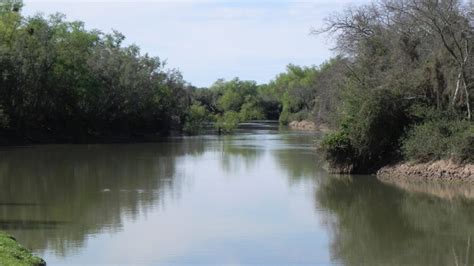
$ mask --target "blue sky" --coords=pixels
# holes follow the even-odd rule
[[[341,0],[285,1],[281,0],[263,1],[234,0],[170,1],[120,1],[104,0],[100,1],[82,0],[25,0],[24,15],[32,15],[40,12],[47,15],[57,12],[64,13],[69,20],[80,20],[85,22],[87,28],[109,32],[113,29],[120,31],[127,37],[126,44],[134,43],[141,47],[142,52],[168,60],[168,67],[180,69],[186,80],[197,86],[209,86],[219,78],[231,79],[235,77],[248,80],[255,80],[260,83],[267,82],[285,69],[286,65],[290,63],[302,65],[318,65],[326,60],[334,53],[330,51],[333,42],[326,36],[313,36],[309,34],[311,27],[320,27],[325,17],[350,5],[359,4],[368,1],[364,0],[351,1]]]

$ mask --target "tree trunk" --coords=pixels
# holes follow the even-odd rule
[[[469,92],[468,92],[466,80],[464,79],[463,81],[465,93],[466,93],[466,104],[468,115],[468,120],[471,120],[471,116],[470,99]]]
[[[452,103],[452,107],[453,105],[454,107],[456,100],[458,94],[461,81],[462,73],[463,73],[463,69],[461,69],[457,77],[456,86],[456,87],[452,100],[451,105]]]

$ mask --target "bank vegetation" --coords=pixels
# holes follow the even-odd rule
[[[185,81],[180,72],[166,67],[165,61],[142,52],[137,45],[124,45],[125,36],[118,32],[107,33],[97,30],[88,30],[81,21],[68,21],[61,13],[47,17],[40,15],[26,17],[21,14],[23,3],[18,0],[2,0],[0,8],[0,142],[11,145],[14,141],[47,142],[86,142],[92,140],[129,139],[180,132],[197,135],[207,129],[214,129],[220,133],[230,133],[242,122],[253,120],[279,120],[282,125],[310,125],[315,128],[333,129],[320,144],[334,172],[363,173],[374,172],[386,164],[402,161],[428,162],[435,160],[452,160],[461,164],[474,162],[474,128],[473,124],[474,64],[473,9],[468,3],[458,0],[377,0],[367,5],[347,7],[344,11],[326,18],[325,27],[311,30],[313,34],[330,35],[335,41],[335,56],[319,66],[300,66],[289,64],[285,72],[278,74],[267,84],[237,78],[230,80],[219,79],[208,88],[198,88]]]
[[[338,124],[335,131],[327,136],[322,144],[333,170],[337,172],[354,173],[362,173],[373,172],[386,164],[402,160],[425,162],[444,159],[453,160],[459,163],[474,163],[474,126],[472,121],[474,86],[474,53],[473,8],[466,3],[455,0],[380,0],[364,6],[349,8],[343,12],[327,18],[326,28],[314,30],[315,34],[330,33],[337,41],[336,50],[345,56],[349,71],[341,91],[343,100],[338,113]]]

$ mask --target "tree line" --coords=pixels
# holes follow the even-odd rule
[[[179,71],[167,69],[163,60],[141,53],[138,46],[123,44],[125,36],[117,32],[107,34],[97,30],[86,30],[82,22],[68,22],[62,15],[25,17],[21,15],[22,2],[17,0],[3,0],[0,9],[0,135],[35,139],[52,136],[61,140],[74,141],[96,137],[122,136],[127,137],[168,133],[175,130],[195,134],[210,126],[222,133],[231,132],[240,122],[264,119],[279,120],[282,125],[295,120],[310,120],[333,129],[320,144],[334,169],[343,172],[369,172],[393,160],[428,160],[450,158],[460,161],[473,161],[474,147],[473,111],[474,79],[474,23],[472,6],[457,0],[377,0],[367,5],[352,7],[327,18],[325,27],[311,30],[313,34],[329,34],[335,39],[337,56],[318,66],[304,67],[290,64],[285,71],[266,84],[236,78],[231,80],[218,80],[208,88],[197,88],[186,82]]]
[[[285,125],[292,121],[310,120],[320,124],[335,125],[335,112],[341,101],[341,96],[337,88],[343,84],[347,70],[347,60],[342,57],[336,57],[318,66],[305,67],[289,64],[285,72],[279,74],[267,84],[258,84],[254,81],[246,81],[236,78],[230,81],[218,80],[209,88],[194,89],[191,96],[193,103],[191,113],[191,117],[206,117],[208,121],[215,121],[216,128],[225,132],[232,131],[239,122],[251,120],[279,120],[281,124]],[[192,129],[199,129],[193,125]]]
[[[342,57],[335,58],[319,67],[303,67],[289,64],[286,72],[280,74],[268,84],[258,84],[254,81],[235,79],[228,81],[218,80],[208,88],[197,88],[186,82],[179,71],[166,68],[164,60],[141,53],[136,45],[124,46],[125,36],[118,32],[104,33],[98,30],[87,30],[82,21],[67,21],[64,15],[58,14],[47,17],[40,15],[26,17],[21,14],[23,3],[18,0],[2,0],[0,7],[0,132],[2,137],[13,137],[35,141],[86,141],[91,138],[121,137],[126,138],[151,134],[166,134],[174,130],[198,134],[204,127],[212,125],[221,133],[231,132],[240,122],[265,119],[280,120],[283,125],[292,120],[310,119],[315,111],[320,121],[328,121],[336,99],[331,90],[344,73]]]
[[[86,30],[83,22],[67,22],[63,15],[25,17],[21,15],[22,2],[13,0],[1,1],[0,12],[0,126],[4,135],[26,138],[38,138],[52,136],[64,140],[79,140],[86,137],[101,136],[142,134],[168,131],[178,127],[185,118],[190,95],[187,91],[189,86],[178,71],[165,69],[165,63],[158,58],[141,53],[139,47],[133,45],[123,46],[124,36],[117,32],[108,34],[95,30]]]

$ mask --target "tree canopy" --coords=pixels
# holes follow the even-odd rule
[[[415,160],[424,159],[454,158],[460,160],[473,160],[470,147],[474,144],[474,130],[472,119],[474,80],[474,35],[472,15],[468,13],[469,8],[457,0],[436,1],[432,0],[380,0],[364,6],[354,7],[328,18],[326,27],[321,30],[315,30],[314,33],[329,32],[337,39],[336,49],[347,58],[349,72],[346,83],[341,90],[343,97],[340,107],[338,132],[327,137],[325,145],[330,161],[349,172],[371,171],[391,160],[402,157]],[[445,132],[438,135],[437,142],[446,143],[442,151],[431,145],[432,140],[428,128],[435,132]],[[454,129],[446,131],[446,127]]]
[[[124,36],[117,32],[108,34],[95,30],[86,30],[83,23],[78,21],[68,22],[62,15],[23,17],[19,12],[22,5],[21,1],[3,1],[0,19],[0,125],[10,134],[27,137],[37,133],[67,138],[79,138],[89,136],[117,134],[129,135],[138,133],[167,131],[181,124],[187,110],[189,99],[188,86],[178,71],[166,69],[164,62],[157,57],[142,54],[137,46],[123,46]]]

